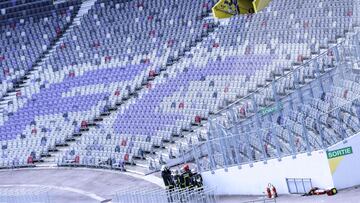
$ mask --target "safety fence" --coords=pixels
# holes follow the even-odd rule
[[[303,153],[310,153],[316,150],[324,149],[338,142],[343,141],[359,132],[360,104],[360,98],[356,97],[354,100],[347,101],[324,113],[319,114],[312,124],[306,123],[306,115],[302,115],[303,117],[299,117],[297,122],[293,121],[293,127],[288,124],[278,124],[274,120],[274,125],[270,124],[262,128],[250,124],[244,125],[235,125],[229,128],[217,123],[211,123],[209,133],[217,136],[217,138],[193,146],[191,152],[194,160],[200,171],[215,170],[219,168],[225,168],[236,165],[247,164],[251,164],[256,161],[266,161],[270,159],[276,158],[280,159],[286,156],[291,156],[296,157],[296,154]],[[326,126],[326,124],[331,125],[333,127]],[[332,123],[328,122],[331,118]],[[309,131],[310,125],[312,129]]]
[[[164,189],[159,189],[139,190],[135,188],[128,188],[125,190],[117,192],[113,202],[120,203],[167,203],[165,202],[174,203],[217,203],[217,198],[215,195],[215,188],[201,187],[203,188],[182,189],[178,189],[178,188],[166,190]]]

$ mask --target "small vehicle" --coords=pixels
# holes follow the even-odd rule
[[[212,10],[214,17],[221,19],[228,18],[229,18],[236,15],[249,14],[256,13],[267,7],[271,0],[221,0],[217,3],[216,3]]]

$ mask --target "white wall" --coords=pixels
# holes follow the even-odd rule
[[[216,170],[214,175],[210,172],[206,172],[202,173],[205,185],[210,186],[217,186],[217,194],[228,195],[240,194],[255,195],[263,194],[268,183],[272,183],[280,194],[288,193],[288,190],[286,182],[286,178],[311,178],[313,185],[322,188],[333,188],[333,182],[326,154],[323,150],[314,152],[309,156],[306,154],[300,154],[294,159],[291,157],[284,157],[280,163],[277,159],[273,160],[269,160],[267,164],[260,162],[255,163],[251,169],[249,165],[243,165],[241,169],[236,166],[228,169],[228,173],[222,169]]]
[[[333,174],[332,174],[335,187],[339,189],[347,188],[353,186],[360,185],[360,134],[356,134],[358,135],[353,136],[348,139],[346,143],[341,142],[329,148],[329,151],[331,151],[351,146],[353,151],[352,154],[341,157],[339,157],[338,164],[334,169]],[[329,159],[329,166],[331,161],[336,161],[335,159]]]

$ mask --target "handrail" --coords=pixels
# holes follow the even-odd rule
[[[330,114],[330,113],[342,108],[347,105],[348,105],[358,100],[360,100],[360,96],[359,96],[354,99],[346,102],[344,103],[340,106],[333,108],[330,110],[326,112],[319,114],[320,117],[323,116]],[[230,135],[232,136],[222,137],[218,137],[214,139],[203,141],[201,141],[194,144],[197,145],[208,143],[206,142],[210,141],[215,141],[231,137],[236,136],[238,135]],[[229,129],[235,126],[237,125],[233,125],[229,127],[226,127],[221,124],[217,124],[219,125],[225,129]],[[263,131],[265,132],[271,129],[272,127],[268,128],[262,128],[258,130]],[[249,134],[256,133],[256,131],[250,131],[252,132],[247,132],[244,134]],[[280,126],[285,127],[282,125],[277,125]]]
[[[319,113],[319,117],[331,114],[331,113],[348,105],[354,103],[352,102],[357,102],[360,100],[360,96],[358,96],[354,98],[343,103],[339,106],[338,106],[320,114]],[[235,135],[231,133],[228,133],[228,136],[222,137],[217,137],[216,139],[210,140],[205,141],[194,144],[199,147],[196,148],[199,148],[201,144],[202,145],[209,142],[219,142],[220,140],[229,139],[241,136],[241,134],[237,134]],[[274,127],[272,126],[268,128],[263,128],[259,130],[263,131],[269,130]],[[328,147],[324,145],[320,148],[322,149],[326,149]],[[281,157],[284,156],[288,156],[288,154],[284,153],[286,154],[279,155],[277,155]],[[348,138],[347,136],[343,137],[342,136],[341,140],[344,140]],[[251,134],[256,132],[247,132],[244,134]],[[264,159],[261,158],[259,159],[255,159],[259,161]],[[191,149],[189,149],[187,153],[191,152]],[[221,128],[225,126],[221,126],[221,124],[219,124]],[[278,125],[280,126],[284,126],[284,124],[282,125]],[[242,164],[240,163],[238,164],[234,164],[237,165]],[[355,131],[355,133],[353,135],[357,133]],[[336,143],[332,143],[330,144],[334,144]],[[302,153],[304,152],[299,152]],[[278,137],[277,139],[279,139]],[[275,157],[277,157],[276,155]],[[245,162],[244,163],[245,165]]]
[[[333,108],[330,110],[326,112],[319,114],[319,117],[325,116],[329,114],[350,104],[357,101],[358,100],[360,100],[360,96],[359,96],[354,99],[346,102],[344,103],[340,106]],[[263,131],[265,132],[271,129],[273,127],[268,127],[270,128],[262,128],[258,130]],[[220,124],[218,124],[222,127],[226,129],[229,129],[235,126],[236,125],[233,125],[227,128],[224,126]],[[223,139],[225,137],[221,137],[214,139],[208,141],[212,141]],[[253,131],[249,132],[244,133],[246,134],[255,134],[256,132],[257,131]],[[202,142],[195,143],[197,144],[201,143],[206,143],[207,141],[202,141]],[[282,125],[277,125],[283,127],[285,127]],[[232,136],[236,136],[238,135],[234,135]],[[231,137],[230,135],[229,137]],[[227,138],[226,136],[225,138]]]
[[[223,115],[219,115],[219,114],[228,110],[234,106],[241,102],[246,101],[253,95],[255,95],[255,94],[265,90],[265,89],[270,87],[272,83],[268,83],[268,84],[260,88],[258,88],[249,94],[233,102],[227,106],[222,109],[215,112],[214,111],[214,115],[210,115],[208,119],[209,120],[215,119],[222,116]],[[274,81],[275,83],[280,81],[280,80],[284,79],[289,76],[290,76],[300,69],[305,67],[315,61],[327,54],[327,52],[323,52],[315,57],[315,58],[310,59],[303,64],[282,76],[278,78]],[[347,40],[345,39],[328,49],[332,49],[339,46],[344,44]],[[353,35],[359,35],[360,33],[360,32],[356,33]],[[204,127],[199,127],[202,128]]]
[[[223,128],[230,129],[235,126],[239,124],[245,120],[243,120],[238,122],[237,123],[227,127],[225,127]],[[289,94],[284,97],[291,95],[290,94],[293,94],[291,93]],[[273,106],[274,104],[270,105],[268,106]],[[309,84],[312,82],[313,82],[312,80]],[[322,78],[320,77],[321,78],[316,78],[318,79]],[[251,118],[253,116],[252,114]],[[323,74],[322,77],[324,76]],[[249,116],[248,118],[250,118]]]

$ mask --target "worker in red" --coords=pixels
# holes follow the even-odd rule
[[[192,173],[188,164],[185,164],[183,167],[182,174],[184,183],[183,181],[182,185],[183,184],[182,186],[183,188],[188,187],[192,186],[191,185],[191,183]]]

